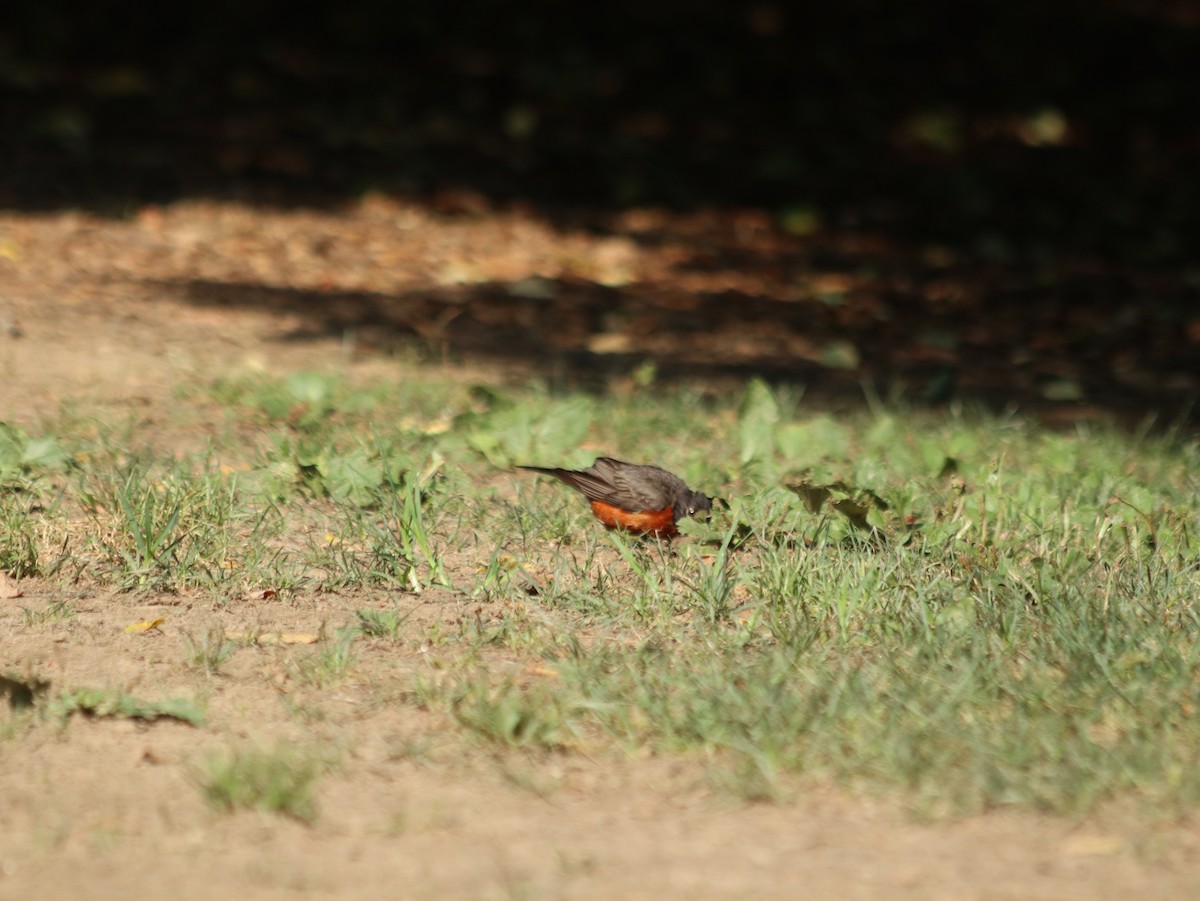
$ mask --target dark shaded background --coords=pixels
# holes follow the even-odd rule
[[[614,214],[635,205],[718,212],[712,234],[697,239],[699,265],[774,268],[802,257],[808,268],[888,272],[888,327],[838,326],[862,350],[864,370],[828,377],[888,381],[907,365],[887,355],[898,340],[896,315],[916,334],[934,320],[950,329],[951,358],[917,373],[918,395],[937,402],[964,390],[1001,402],[1057,379],[1080,389],[1071,399],[1127,411],[1186,411],[1195,392],[1200,324],[1200,2],[1115,2],[899,3],[865,0],[831,4],[616,1],[599,10],[568,3],[349,3],[306,10],[301,4],[217,1],[150,11],[144,4],[16,4],[0,24],[0,205],[25,210],[88,207],[117,215],[147,203],[200,195],[293,205],[337,203],[370,190],[427,198],[454,214],[478,213],[478,197],[487,208],[520,202],[563,224],[615,231]],[[788,243],[730,241],[735,210],[763,207]],[[739,302],[778,299],[721,296],[697,305],[693,317],[729,316]],[[818,368],[779,358],[761,366],[780,377],[820,380]],[[1040,369],[1021,387],[1005,379],[1012,358]],[[590,294],[580,302],[619,306],[623,298]],[[805,315],[779,304],[780,318]]]

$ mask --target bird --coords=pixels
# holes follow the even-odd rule
[[[692,489],[678,476],[657,466],[629,463],[609,457],[600,457],[588,468],[581,470],[521,465],[516,468],[552,476],[581,492],[589,500],[595,517],[609,529],[620,529],[637,534],[668,538],[678,535],[677,523],[679,519],[712,509],[713,498]]]

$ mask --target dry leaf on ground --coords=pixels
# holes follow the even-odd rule
[[[155,618],[157,619],[144,621],[132,624],[124,628],[125,633],[146,633],[150,631],[157,630],[165,622],[165,618]]]

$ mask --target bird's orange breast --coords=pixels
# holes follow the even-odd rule
[[[595,515],[607,528],[619,528],[635,533],[650,534],[662,537],[671,537],[678,534],[676,527],[672,508],[668,507],[661,510],[636,512],[625,510],[598,500],[591,500],[591,506]]]

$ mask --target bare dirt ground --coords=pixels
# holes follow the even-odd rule
[[[351,620],[356,609],[396,597],[316,595],[280,602],[216,607],[202,597],[118,595],[81,587],[71,598],[77,613],[62,622],[26,626],[21,607],[43,608],[63,589],[26,580],[21,598],[0,601],[0,672],[35,673],[55,688],[116,687],[150,698],[193,695],[207,699],[207,726],[73,717],[64,728],[47,721],[0,737],[0,898],[12,899],[139,897],[671,898],[1162,899],[1200,897],[1200,826],[1193,817],[1166,821],[1130,804],[1072,820],[1025,812],[1000,812],[931,824],[915,821],[899,803],[803,784],[778,804],[741,804],[712,789],[703,760],[649,756],[523,755],[470,744],[443,717],[400,702],[427,650],[417,642],[360,643],[361,656],[350,678],[326,692],[293,682],[288,664],[295,649],[264,646],[240,650],[215,678],[185,666],[183,635],[208,629],[305,632]],[[397,333],[438,348],[463,318],[462,343],[473,378],[497,377],[512,361],[468,354],[497,309],[512,317],[494,328],[533,323],[551,294],[626,284],[663,261],[631,240],[558,232],[527,216],[446,218],[376,200],[343,211],[286,213],[210,203],[142,210],[125,221],[61,214],[0,216],[0,417],[28,427],[65,405],[137,418],[148,432],[167,418],[174,385],[221,371],[267,366],[275,373],[336,366],[379,377],[404,378],[414,367],[382,353]],[[338,764],[319,782],[315,823],[253,813],[222,814],[207,806],[195,783],[196,762],[223,748],[281,741],[336,749]],[[553,314],[564,356],[581,330],[595,351],[621,351],[643,330],[621,319],[577,323],[570,311]],[[436,590],[408,599],[417,622],[452,621],[469,613],[469,599]],[[163,616],[167,624],[146,635],[125,634],[126,624]],[[515,293],[478,285],[517,285]]]

